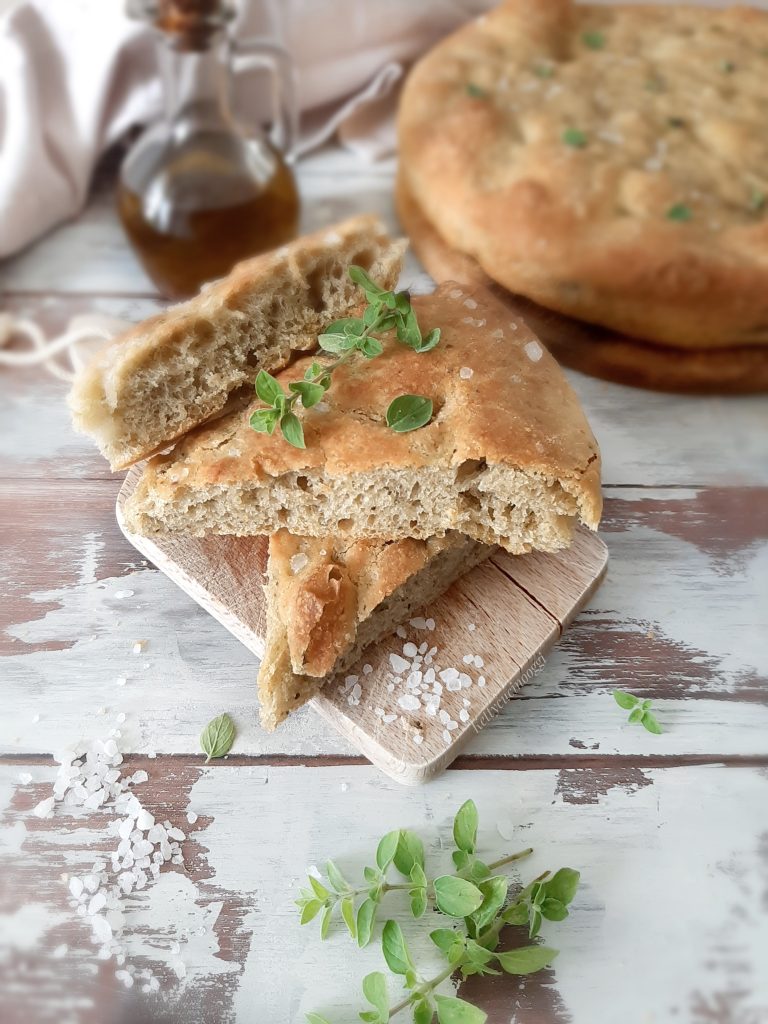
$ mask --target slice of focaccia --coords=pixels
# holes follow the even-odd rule
[[[270,537],[267,595],[267,626],[266,647],[258,679],[262,725],[271,731],[291,712],[313,697],[328,680],[355,664],[365,648],[383,638],[444,592],[454,581],[489,555],[495,549],[453,532],[426,540],[405,539],[389,543],[378,541],[346,541],[342,539],[297,537],[282,529]]]
[[[324,324],[349,314],[360,301],[360,293],[347,275],[348,264],[359,264],[387,288],[393,288],[400,273],[405,242],[390,240],[382,223],[373,216],[360,216],[238,264],[227,277],[204,287],[198,296],[149,319],[108,343],[77,376],[69,398],[75,428],[93,438],[113,469],[120,469],[172,443],[187,431],[221,413],[239,389],[248,388],[243,401],[248,402],[257,368],[275,371],[285,366],[293,353],[313,350]]]
[[[596,529],[601,509],[599,449],[575,395],[559,367],[522,320],[511,315],[506,305],[483,288],[468,291],[448,282],[431,295],[414,298],[413,307],[424,331],[440,326],[443,336],[436,348],[421,354],[389,337],[382,355],[369,361],[356,356],[338,369],[322,403],[302,412],[306,449],[293,448],[279,435],[258,434],[249,426],[249,415],[260,403],[188,435],[171,454],[151,460],[124,511],[129,528],[138,534],[270,534],[283,527],[300,536],[338,537],[344,540],[430,538],[454,529],[484,544],[498,544],[514,554],[534,549],[552,551],[569,545],[577,519]],[[431,398],[435,414],[427,426],[405,433],[394,432],[385,421],[389,404],[404,392]],[[286,392],[291,381],[301,380],[312,359],[303,357],[277,377]]]

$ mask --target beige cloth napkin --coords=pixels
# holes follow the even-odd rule
[[[122,0],[22,0],[0,20],[0,258],[18,249],[60,221],[77,213],[85,200],[92,171],[100,154],[134,125],[148,123],[160,114],[162,101],[153,39],[148,28],[126,18]],[[259,36],[282,44],[295,61],[302,130],[299,152],[318,146],[337,131],[343,143],[371,160],[393,149],[392,105],[381,101],[391,96],[407,65],[440,37],[490,5],[487,0],[245,0],[233,28],[238,38]],[[236,71],[235,107],[243,118],[258,122],[268,116],[266,90],[254,71]]]

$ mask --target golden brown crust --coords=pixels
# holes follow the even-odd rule
[[[420,571],[435,554],[465,540],[453,534],[424,541],[409,538],[394,542],[366,541],[346,542],[342,539],[298,537],[284,529],[270,536],[269,571],[277,613],[285,626],[293,671],[310,676],[323,676],[329,673],[341,655],[350,648],[356,634],[358,622],[368,617],[376,606],[412,576]]]
[[[530,473],[539,479],[555,481],[577,502],[579,518],[595,529],[601,512],[600,465],[597,445],[575,395],[559,367],[522,320],[511,315],[505,304],[483,288],[468,292],[447,282],[432,295],[413,298],[413,305],[424,331],[439,325],[443,339],[434,350],[422,355],[390,339],[383,354],[372,361],[354,360],[339,369],[323,404],[302,412],[307,448],[293,449],[277,433],[271,437],[254,432],[249,425],[249,412],[235,413],[187,436],[170,455],[152,458],[125,512],[134,532],[146,531],[158,508],[180,504],[211,487],[220,492],[245,482],[269,483],[290,473],[322,473],[332,479],[384,469],[456,468],[472,462]],[[386,409],[402,393],[424,394],[433,399],[436,414],[427,426],[409,433],[395,433],[386,426]],[[289,382],[301,378],[311,359],[305,357],[277,376],[286,391]],[[373,536],[376,525],[358,527]],[[264,522],[261,531],[278,527]],[[452,520],[444,528],[456,528]]]
[[[699,350],[681,349],[653,344],[566,316],[506,290],[491,280],[473,258],[449,247],[409,194],[401,174],[396,184],[396,203],[399,220],[419,259],[435,281],[454,280],[470,286],[485,285],[507,304],[511,311],[525,320],[560,363],[602,379],[639,387],[678,393],[715,394],[748,394],[768,391],[768,348],[753,346]]]
[[[414,68],[403,92],[399,120],[401,165],[416,201],[452,248],[474,256],[493,280],[550,308],[656,342],[691,348],[766,344],[768,338],[768,205],[760,199],[768,190],[768,140],[762,126],[768,98],[768,15],[746,8],[645,7],[581,6],[562,0],[510,0],[443,41]],[[567,145],[562,135],[568,131],[584,132],[584,146]],[[682,208],[692,216],[686,222],[669,219],[670,210]]]

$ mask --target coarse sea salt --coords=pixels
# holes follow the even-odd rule
[[[298,553],[291,556],[290,563],[291,572],[295,575],[301,572],[307,565],[309,561],[308,556],[303,553]]]
[[[459,377],[464,380],[470,379],[473,375],[473,371],[470,367],[462,366],[459,371]]]
[[[533,340],[526,343],[524,347],[524,350],[529,359],[534,362],[538,362],[542,358],[543,350],[537,341]]]
[[[163,863],[184,864],[180,844],[187,836],[169,821],[159,824],[132,791],[132,786],[148,780],[147,771],[139,770],[124,778],[119,768],[123,758],[113,738],[94,740],[88,749],[67,749],[54,754],[59,767],[53,786],[53,795],[40,802],[31,812],[40,817],[52,817],[56,804],[69,811],[77,808],[107,810],[112,816],[105,828],[116,845],[109,856],[94,858],[90,871],[62,876],[68,885],[71,906],[77,915],[89,922],[97,960],[114,959],[118,967],[114,976],[129,988],[135,977],[141,977],[146,991],[157,991],[161,986],[148,967],[138,972],[131,964],[126,965],[127,948],[123,938],[125,919],[123,900],[132,893],[143,889],[158,876]]]

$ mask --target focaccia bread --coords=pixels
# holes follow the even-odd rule
[[[400,175],[395,189],[398,217],[416,255],[435,281],[453,280],[472,287],[482,284],[506,302],[512,314],[522,316],[560,363],[607,380],[662,391],[704,394],[756,393],[768,391],[768,346],[735,346],[730,348],[684,349],[647,342],[570,317],[512,293],[492,281],[473,258],[448,246],[414,201]]]
[[[586,6],[566,0],[509,0],[440,43],[412,70],[402,95],[399,118],[400,166],[410,193],[451,249],[473,256],[492,279],[546,307],[644,339],[683,348],[762,346],[768,342],[768,135],[764,129],[768,95],[768,13],[743,7],[719,10],[698,6]]]
[[[569,545],[577,519],[596,529],[601,510],[600,463],[597,445],[575,395],[557,364],[521,319],[513,317],[504,303],[482,288],[469,293],[447,282],[431,295],[413,298],[413,307],[424,331],[440,326],[443,337],[435,349],[421,354],[389,337],[382,355],[370,361],[357,358],[338,368],[322,403],[302,412],[306,449],[292,448],[281,436],[256,433],[249,425],[249,415],[260,403],[190,434],[169,455],[152,458],[125,508],[126,525],[135,533],[256,535],[285,528],[298,535],[360,539],[426,539],[455,529],[485,544],[499,544],[514,554],[534,549],[552,551]],[[403,392],[431,397],[436,414],[428,425],[407,433],[396,433],[387,426],[385,416],[390,403]],[[289,381],[300,380],[311,361],[305,357],[277,377],[287,392]]]
[[[297,537],[282,529],[270,537],[268,574],[266,647],[258,679],[262,726],[272,730],[291,712],[313,697],[329,679],[353,666],[367,646],[381,640],[420,609],[430,604],[458,578],[491,554],[494,549],[453,532],[427,541],[408,539],[393,542],[359,541],[348,543],[342,539]]]
[[[360,301],[360,293],[347,274],[349,264],[360,264],[385,288],[395,287],[401,268],[405,242],[391,240],[377,217],[359,216],[237,265],[227,277],[204,287],[198,296],[149,319],[108,343],[78,375],[68,399],[76,428],[94,439],[114,470],[120,469],[172,443],[187,431],[221,413],[238,390],[245,389],[248,401],[257,369],[275,371],[285,366],[293,353],[315,349],[318,334],[330,320],[348,315]]]

